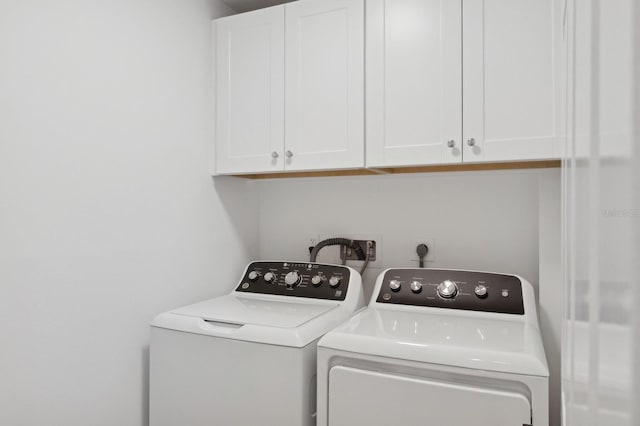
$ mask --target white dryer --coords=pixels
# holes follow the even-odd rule
[[[151,323],[150,374],[150,426],[242,425],[287,426],[315,425],[316,405],[316,343],[323,334],[346,320],[358,309],[364,306],[360,275],[353,269],[343,266],[312,263],[278,262],[254,262],[248,265],[235,290],[230,294],[161,314]]]
[[[519,276],[471,271],[426,269],[388,269],[379,275],[369,307],[324,336],[318,345],[318,426],[387,426],[391,425],[414,426],[499,426],[548,425],[548,370],[540,334],[533,290],[530,284]]]

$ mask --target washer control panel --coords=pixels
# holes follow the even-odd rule
[[[510,275],[469,271],[432,269],[390,269],[385,273],[376,302],[381,303],[433,307],[524,315],[522,284],[518,277]]]
[[[242,292],[301,297],[342,301],[345,300],[350,280],[350,270],[346,267],[313,263],[289,262],[252,262],[235,291]]]

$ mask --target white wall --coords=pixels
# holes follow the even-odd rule
[[[1,0],[0,13],[0,424],[15,426],[122,426],[146,424],[148,322],[160,311],[219,294],[233,286],[243,264],[256,255],[255,185],[231,178],[212,179],[207,175],[206,145],[210,137],[210,17],[230,13],[226,7],[208,0],[129,0],[89,1]]]
[[[519,274],[529,280],[539,291],[545,305],[540,307],[542,329],[549,363],[553,372],[551,426],[559,426],[559,403],[560,337],[558,331],[562,305],[552,296],[558,292],[560,284],[559,269],[560,174],[558,169],[445,173],[406,175],[270,180],[260,182],[260,254],[262,258],[308,260],[308,238],[314,235],[324,238],[335,236],[376,239],[380,244],[377,261],[365,272],[365,294],[370,296],[376,276],[386,267],[416,266],[415,246],[423,240],[431,247],[426,267],[475,269]],[[337,263],[339,252],[334,248],[324,248],[318,260]],[[352,262],[358,269],[362,262]]]
[[[415,258],[415,247],[421,240],[431,244],[427,266],[503,271],[520,274],[536,285],[538,281],[538,177],[555,172],[551,170],[438,173],[431,174],[271,180],[260,182],[260,254],[264,257],[300,259],[308,259],[307,236],[319,235],[323,238],[337,236],[372,238],[381,237],[379,259],[371,265],[365,278],[369,287],[381,269],[388,267],[418,266],[409,259]],[[321,251],[321,258],[327,261],[338,260],[338,250],[326,248]]]

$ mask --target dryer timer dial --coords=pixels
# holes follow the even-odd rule
[[[457,295],[458,291],[458,286],[454,281],[450,280],[446,280],[441,282],[437,288],[437,292],[440,297],[447,299],[453,298]]]

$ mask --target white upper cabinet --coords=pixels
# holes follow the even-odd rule
[[[284,25],[285,11],[283,5],[244,14],[223,18],[216,21],[216,44],[217,48],[216,77],[217,85],[216,118],[216,173],[241,173],[282,171],[284,167]]]
[[[423,165],[442,163],[512,161],[559,158],[559,135],[557,115],[559,100],[559,68],[560,26],[558,0],[369,0],[367,11],[367,129],[367,167]]]
[[[368,0],[367,5],[367,60],[366,64],[367,78],[367,167],[376,167],[403,165],[419,165],[439,163],[458,163],[462,161],[462,43],[461,0],[444,1],[438,0]]]
[[[302,0],[216,20],[216,174],[231,174],[342,169],[555,159],[560,158],[560,54],[562,33],[560,0],[365,0],[352,0]]]
[[[285,120],[286,170],[305,170],[364,167],[364,0],[302,0],[286,4],[286,91],[286,116]]]
[[[560,85],[561,13],[559,0],[463,0],[463,94],[463,134],[465,143],[463,156],[465,162],[492,161],[509,161],[559,158],[560,139],[558,114],[560,102]]]
[[[291,3],[216,20],[217,56],[216,173],[221,174],[352,168],[364,167],[364,0],[302,0]]]

